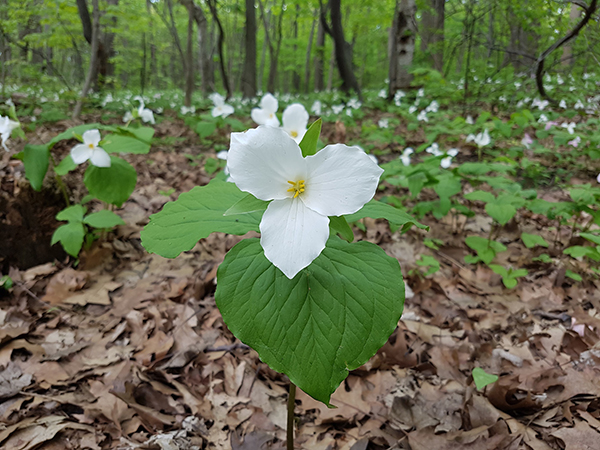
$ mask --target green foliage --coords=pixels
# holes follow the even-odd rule
[[[84,183],[90,194],[99,200],[115,205],[119,207],[129,198],[135,187],[137,180],[137,174],[135,170],[129,163],[122,159],[111,156],[111,166],[106,168],[89,165],[84,176]]]
[[[527,270],[523,269],[517,269],[509,268],[507,269],[499,265],[493,264],[489,264],[490,269],[495,273],[502,276],[502,280],[504,285],[509,289],[513,289],[518,284],[517,278],[526,276],[528,274]]]
[[[521,239],[527,248],[532,248],[536,246],[536,245],[547,248],[549,245],[543,237],[538,235],[525,233],[521,233]]]
[[[331,238],[320,256],[291,280],[286,277],[265,258],[258,239],[247,239],[237,244],[226,256],[217,273],[218,282],[215,300],[228,327],[237,338],[256,349],[261,359],[275,370],[286,373],[292,382],[308,394],[328,405],[330,396],[351,370],[360,367],[383,345],[395,328],[402,312],[404,300],[404,286],[398,261],[387,256],[381,248],[365,241],[351,244],[337,238]]]
[[[440,263],[433,256],[427,255],[421,255],[420,259],[416,261],[417,266],[424,267],[425,271],[422,275],[426,277],[432,275],[437,272],[440,268]]]
[[[487,239],[477,236],[469,236],[465,239],[465,243],[476,252],[477,256],[475,257],[469,255],[465,257],[465,261],[471,264],[475,264],[480,261],[487,265],[495,258],[496,254],[507,250],[507,248],[499,242]]]
[[[475,383],[477,389],[480,390],[486,387],[488,385],[494,383],[500,378],[496,375],[486,373],[483,369],[477,367],[472,370],[472,376]]]

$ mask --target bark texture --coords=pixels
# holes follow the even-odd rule
[[[413,61],[417,28],[415,19],[416,13],[416,5],[414,0],[401,0],[397,3],[391,30],[389,55],[390,55],[389,78],[389,97],[392,98],[395,94],[397,90],[409,88],[413,77],[408,70]]]

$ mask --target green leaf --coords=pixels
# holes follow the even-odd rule
[[[502,226],[509,222],[513,218],[516,213],[516,208],[510,204],[487,203],[485,206],[485,209],[488,214]]]
[[[111,166],[106,168],[97,167],[90,164],[87,169],[84,176],[84,183],[91,195],[100,200],[120,207],[129,197],[134,190],[137,180],[137,174],[134,168],[127,162],[117,157],[111,156]]]
[[[52,236],[51,245],[60,242],[66,252],[73,257],[77,257],[82,247],[85,234],[84,225],[80,222],[70,222],[57,228]]]
[[[578,274],[572,271],[568,270],[566,270],[565,275],[566,276],[574,280],[579,282],[582,281],[582,277]]]
[[[313,122],[305,134],[299,145],[302,151],[303,157],[313,155],[317,153],[317,147],[322,125],[322,121],[320,118]]]
[[[78,222],[82,222],[84,214],[85,214],[86,210],[82,205],[78,204],[66,208],[58,213],[55,218],[59,221]]]
[[[67,155],[58,165],[54,167],[54,170],[57,175],[62,176],[66,175],[68,173],[76,168],[77,166],[73,161],[70,155]]]
[[[507,277],[509,275],[507,269],[502,266],[494,264],[489,264],[489,268],[495,273],[503,277]]]
[[[248,194],[225,211],[224,216],[229,216],[243,214],[248,214],[258,212],[264,212],[268,206],[269,202],[258,199],[251,194]]]
[[[40,191],[49,165],[49,161],[50,153],[47,145],[35,145],[27,144],[24,149],[23,160],[25,171],[25,175],[31,184],[32,188],[36,191]]]
[[[56,136],[48,143],[48,147],[50,148],[59,141],[67,139],[75,139],[76,135],[81,136],[86,131],[93,129],[100,129],[103,127],[97,123],[91,124],[85,124],[70,128]]]
[[[131,134],[136,138],[140,140],[144,141],[148,144],[151,144],[152,139],[154,135],[154,129],[151,127],[141,127],[137,128],[123,127],[118,127],[119,132],[126,134]]]
[[[343,216],[330,216],[330,226],[333,231],[340,234],[340,236],[348,242],[351,243],[354,241],[354,234],[345,217]]]
[[[545,239],[541,236],[533,234],[521,233],[521,238],[524,244],[528,248],[532,248],[538,245],[542,247],[549,247],[549,245]]]
[[[464,195],[464,198],[471,201],[481,201],[487,203],[495,201],[495,197],[492,193],[484,191],[479,190]]]
[[[150,148],[150,144],[137,138],[131,136],[116,134],[108,134],[103,140],[101,146],[106,152],[111,153],[145,154],[149,152]]]
[[[200,136],[199,137],[203,139],[211,135],[216,129],[216,122],[210,121],[205,121],[201,122],[198,122],[198,123],[195,128],[196,133]]]
[[[488,385],[496,382],[500,378],[496,375],[486,373],[483,369],[479,368],[474,368],[472,371],[472,375],[477,389],[480,390]]]
[[[477,252],[479,259],[486,264],[488,264],[493,260],[497,253],[507,250],[503,244],[495,241],[488,241],[487,239],[477,236],[469,236],[465,238],[465,243],[471,248]],[[474,260],[467,261],[467,258],[465,257],[466,262],[470,262]]]
[[[256,350],[262,360],[275,370],[286,374],[292,382],[312,397],[329,405],[330,396],[351,371],[361,366],[383,345],[394,330],[403,308],[404,298],[404,285],[398,261],[386,255],[380,247],[364,241],[350,244],[338,238],[331,238],[320,256],[291,280],[266,259],[258,239],[247,239],[237,244],[226,256],[217,273],[218,282],[215,300],[229,329],[236,337]]]
[[[142,244],[148,252],[155,253],[168,258],[174,258],[182,252],[191,250],[198,241],[206,237],[213,232],[222,232],[241,236],[249,231],[259,231],[259,225],[263,212],[249,212],[245,214],[223,215],[234,205],[249,195],[239,190],[235,184],[222,181],[213,181],[207,185],[200,187],[195,187],[187,193],[182,193],[176,201],[167,203],[160,212],[151,216],[149,224],[145,226],[141,233]]]
[[[117,225],[124,225],[125,223],[121,217],[115,213],[111,211],[107,210],[101,210],[101,211],[89,214],[83,219],[83,223],[95,228],[111,228]]]
[[[517,278],[507,277],[503,277],[502,280],[503,283],[507,289],[512,289],[517,286],[518,282],[516,279]]]
[[[403,232],[407,230],[412,226],[415,226],[420,229],[429,230],[429,227],[421,224],[404,211],[387,204],[373,199],[363,206],[364,207],[354,214],[346,215],[345,217],[348,222],[354,222],[366,217],[377,219],[386,219],[391,224],[402,227]]]
[[[589,241],[594,243],[598,245],[600,245],[600,236],[594,234],[588,233],[582,233],[584,232],[580,233],[580,236]]]

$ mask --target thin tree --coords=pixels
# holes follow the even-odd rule
[[[401,0],[396,2],[394,17],[390,32],[389,47],[389,84],[388,99],[393,98],[397,90],[401,89],[405,89],[409,87],[413,77],[407,70],[412,63],[415,49],[415,44],[417,27],[415,22],[416,10],[415,0]]]
[[[80,115],[84,99],[85,99],[94,79],[96,78],[97,74],[98,55],[99,39],[100,19],[99,4],[98,0],[92,0],[93,8],[93,20],[91,26],[91,49],[89,69],[80,97],[78,100],[72,115],[72,119],[78,119]]]
[[[219,55],[219,66],[223,84],[227,94],[226,95],[227,98],[231,97],[232,93],[226,70],[225,66],[225,62],[223,49],[224,33],[223,27],[220,20],[218,16],[217,7],[217,0],[208,0],[208,4],[214,21],[217,26],[218,31],[217,44],[218,51]]]
[[[244,98],[252,98],[256,96],[256,60],[257,56],[256,41],[256,25],[255,2],[254,0],[245,0],[245,52],[244,65],[241,82],[242,86],[242,93]]]

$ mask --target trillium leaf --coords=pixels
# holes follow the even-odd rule
[[[474,368],[472,371],[472,375],[477,389],[480,390],[488,385],[496,382],[500,378],[496,375],[486,373],[483,369],[479,368]]]
[[[198,241],[206,237],[213,232],[221,232],[238,235],[242,235],[250,231],[258,231],[263,212],[255,212],[225,216],[224,213],[234,205],[249,195],[239,190],[235,184],[222,181],[213,180],[208,185],[200,187],[194,187],[191,191],[181,194],[176,201],[167,203],[162,211],[151,216],[149,224],[145,226],[141,233],[142,244],[148,252],[156,253],[164,257],[173,258],[185,251],[191,250]]]
[[[79,204],[77,204],[66,208],[58,213],[55,218],[59,221],[78,222],[82,222],[84,215],[86,211],[85,207]]]
[[[516,208],[512,205],[508,204],[490,203],[485,204],[485,209],[488,214],[502,226],[506,225],[514,216],[516,213]]]
[[[77,166],[74,162],[70,155],[67,155],[58,165],[54,167],[54,170],[57,175],[62,176],[66,175],[68,173],[76,168],[77,168]]]
[[[302,151],[302,156],[304,157],[316,154],[317,152],[317,147],[322,125],[322,121],[320,118],[313,122],[310,126],[302,139],[299,145]]]
[[[292,382],[312,397],[329,405],[330,396],[347,376],[349,371],[360,367],[383,345],[394,330],[401,315],[404,301],[404,285],[398,261],[386,255],[380,247],[364,241],[351,244],[333,236],[320,256],[291,280],[266,259],[258,239],[246,239],[234,246],[218,269],[218,282],[215,299],[226,324],[236,337],[256,350],[262,360],[275,370],[286,374]]]
[[[430,228],[418,222],[412,217],[404,211],[382,202],[373,199],[370,201],[361,209],[356,213],[344,216],[348,222],[354,222],[363,218],[368,217],[375,219],[385,219],[391,224],[402,227],[403,232],[414,226],[421,229],[429,230]]]
[[[27,144],[24,149],[23,156],[23,161],[25,169],[25,174],[30,183],[32,188],[36,191],[40,191],[49,165],[49,159],[50,153],[47,145],[33,145]]]
[[[95,228],[111,228],[117,225],[124,225],[125,223],[121,217],[115,213],[111,211],[107,210],[101,210],[101,211],[89,214],[83,219],[83,223]]]
[[[117,153],[140,154],[147,154],[150,149],[150,143],[131,136],[116,134],[109,134],[104,137],[100,146],[108,153]]]
[[[198,123],[195,128],[196,133],[200,136],[199,137],[203,139],[211,135],[216,129],[216,122],[212,121],[204,121]]]
[[[521,238],[524,244],[528,248],[532,248],[537,245],[548,248],[549,246],[548,242],[541,236],[533,234],[526,233],[522,233]]]
[[[268,206],[269,202],[258,199],[251,194],[248,194],[225,211],[224,216],[229,216],[243,214],[248,214],[258,212],[264,212]]]
[[[329,216],[330,222],[330,227],[335,233],[339,233],[342,238],[351,244],[354,240],[354,234],[345,217],[343,216]]]
[[[82,246],[85,234],[84,225],[80,222],[70,222],[57,228],[52,236],[51,245],[60,242],[66,252],[73,257],[77,257]]]
[[[104,168],[94,166],[90,164],[87,169],[84,176],[84,183],[91,195],[100,200],[120,207],[129,197],[134,190],[137,180],[137,174],[134,168],[127,162],[117,157],[111,156],[111,166]]]

